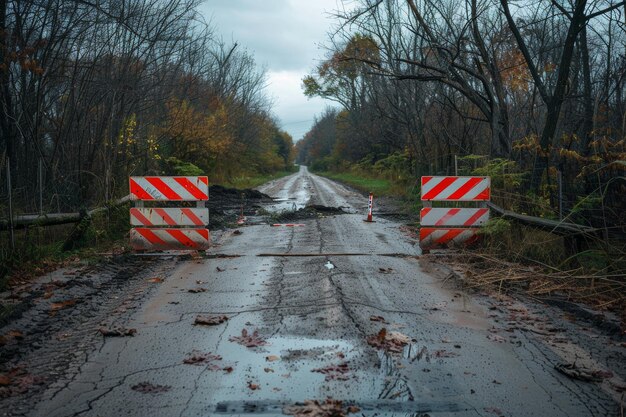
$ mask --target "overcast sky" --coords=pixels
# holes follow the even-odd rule
[[[337,7],[336,0],[205,0],[200,9],[207,21],[211,21],[226,42],[235,41],[254,55],[257,64],[266,68],[268,77],[267,93],[274,101],[273,113],[278,117],[282,127],[297,141],[310,129],[314,117],[332,103],[317,98],[309,99],[302,94],[301,79],[311,71],[325,55],[325,51],[319,46],[325,43],[328,30],[333,23],[328,14],[333,12]]]

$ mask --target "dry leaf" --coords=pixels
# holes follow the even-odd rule
[[[161,393],[169,391],[171,388],[171,386],[159,385],[154,385],[148,382],[143,382],[130,387],[131,389],[142,393]]]
[[[208,326],[218,325],[228,320],[228,317],[224,315],[218,316],[206,316],[198,315],[195,319],[194,324],[197,325],[210,325]]]
[[[188,290],[188,292],[193,293],[199,293],[206,292],[207,290],[206,288],[200,287],[195,287],[197,288],[192,288]]]
[[[155,277],[147,280],[149,281],[147,282],[154,283],[161,283],[165,280],[163,278],[159,277]]]
[[[400,353],[404,350],[402,348],[410,343],[410,338],[402,333],[396,332],[388,332],[384,327],[378,334],[367,337],[367,343],[372,346],[392,353]]]
[[[260,390],[260,386],[258,384],[252,383],[250,380],[248,383],[248,387],[249,389],[254,391],[255,390]]]
[[[51,312],[55,312],[59,310],[61,310],[74,305],[77,303],[77,300],[67,300],[65,301],[53,303],[51,305]]]
[[[250,335],[247,329],[243,329],[240,336],[230,336],[229,341],[238,343],[249,348],[254,347],[264,346],[268,344],[266,340],[260,337],[257,330],[253,330],[255,331]]]
[[[322,402],[317,400],[306,400],[304,403],[286,407],[283,409],[283,413],[287,415],[292,415],[296,417],[344,417],[350,413],[356,413],[361,410],[355,406],[349,406],[344,409],[342,401],[329,398]]]
[[[104,337],[119,337],[134,336],[137,332],[137,330],[133,328],[114,327],[112,328],[100,328],[99,331]]]
[[[214,371],[222,370],[222,368],[214,364],[213,362],[222,360],[222,357],[218,355],[214,355],[210,353],[192,352],[191,356],[183,360],[183,364],[198,365],[207,365],[207,368]]]
[[[280,360],[280,357],[275,355],[268,355],[270,356],[266,356],[266,361],[271,362],[277,361]]]
[[[322,368],[312,369],[312,373],[313,372],[321,373],[325,375],[325,381],[340,380],[344,381],[349,380],[349,376],[346,375],[351,371],[348,366],[348,362],[344,362],[338,365],[333,365]]]

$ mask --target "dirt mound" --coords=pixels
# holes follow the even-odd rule
[[[309,219],[318,218],[335,215],[344,214],[349,213],[345,211],[340,207],[331,207],[319,205],[310,205],[295,211],[284,212],[275,216],[275,220],[282,222],[290,222]]]
[[[272,201],[271,197],[256,190],[250,189],[241,189],[229,188],[219,185],[211,185],[209,188],[209,204],[218,204],[222,206],[240,206],[243,202],[253,200],[260,202],[268,202]]]

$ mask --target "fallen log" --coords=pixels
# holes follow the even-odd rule
[[[56,225],[76,223],[80,222],[85,217],[85,213],[82,214],[77,212],[78,213],[57,213],[30,215],[22,215],[14,216],[13,221],[13,227],[15,230],[20,229],[24,229],[33,226],[43,227]],[[98,213],[123,204],[130,201],[130,195],[128,195],[112,202],[108,206],[96,208],[86,212],[86,216],[90,217]],[[10,223],[8,219],[0,219],[0,231],[5,231],[10,229]]]

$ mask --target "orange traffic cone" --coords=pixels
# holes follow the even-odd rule
[[[373,209],[373,193],[370,193],[369,195],[368,212],[367,219],[364,219],[365,222],[374,222],[373,219],[373,213],[372,215]]]

